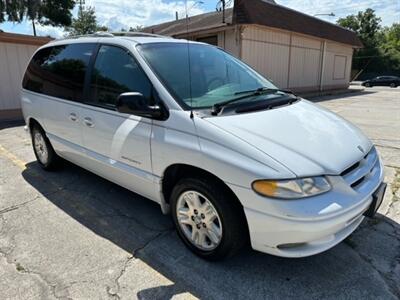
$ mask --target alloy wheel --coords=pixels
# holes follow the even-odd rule
[[[48,161],[48,152],[47,145],[42,134],[40,132],[36,131],[34,134],[33,142],[35,150],[36,153],[39,160],[42,164],[46,164]]]
[[[186,238],[197,248],[204,251],[211,251],[218,247],[222,239],[222,223],[219,215],[212,203],[203,195],[196,191],[190,190],[192,191],[187,191],[181,194],[178,199],[176,209],[177,221]]]

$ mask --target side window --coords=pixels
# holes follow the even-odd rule
[[[38,51],[33,57],[28,66],[24,76],[23,83],[23,88],[29,90],[39,93],[44,93],[44,70],[40,67],[49,59],[52,48],[45,48]]]
[[[104,45],[100,47],[92,73],[90,87],[90,100],[91,102],[102,106],[115,107],[119,94],[127,92],[140,92],[149,100],[151,96],[151,84],[142,70],[133,57],[125,50],[121,48],[113,46]]]
[[[36,53],[29,65],[23,81],[23,87],[29,90],[60,98],[75,101],[82,101],[85,76],[89,62],[95,48],[95,44],[71,44],[69,45],[61,45],[43,49]]]

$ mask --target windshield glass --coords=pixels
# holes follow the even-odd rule
[[[207,108],[219,103],[238,97],[237,93],[265,88],[276,89],[274,85],[246,65],[227,53],[215,47],[201,44],[175,43],[152,43],[137,46],[139,51],[153,70],[169,91],[186,109],[191,108]],[[269,96],[273,98],[281,95]]]

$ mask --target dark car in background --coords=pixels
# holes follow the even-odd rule
[[[389,86],[393,88],[395,88],[398,86],[400,86],[400,77],[392,76],[380,76],[375,78],[374,78],[363,82],[362,85],[366,87],[381,86]]]

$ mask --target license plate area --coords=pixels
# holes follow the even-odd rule
[[[382,183],[378,188],[373,194],[373,196],[372,194],[373,200],[369,208],[364,214],[366,216],[372,218],[374,217],[377,211],[382,203],[385,193],[387,185],[386,183]]]

